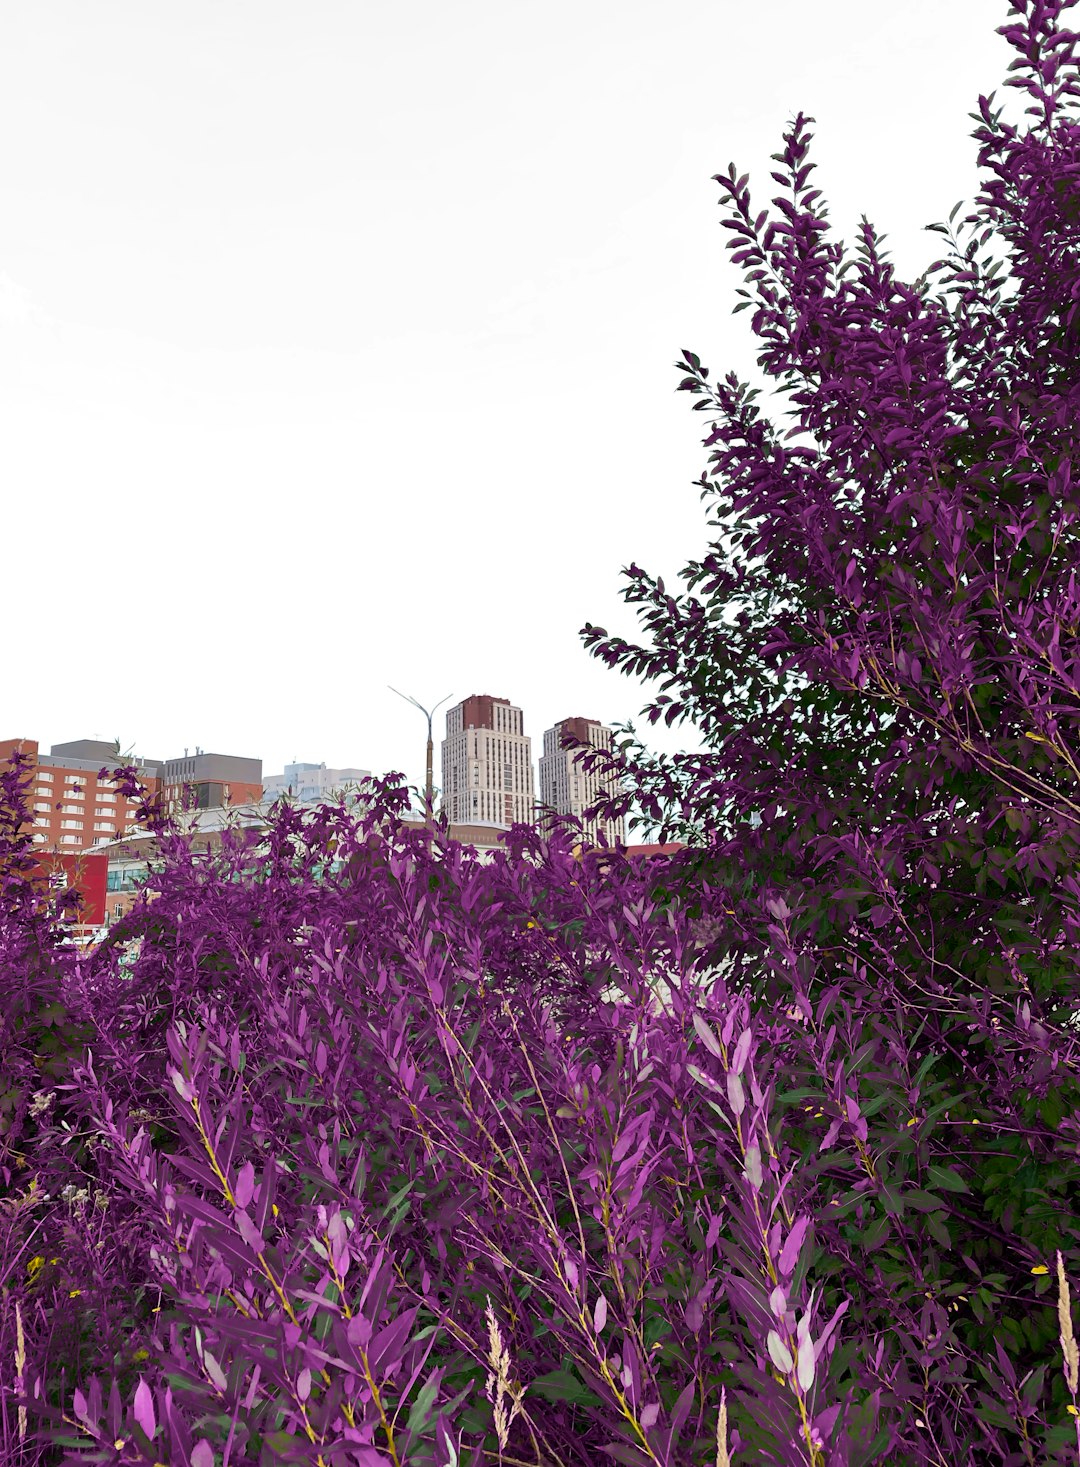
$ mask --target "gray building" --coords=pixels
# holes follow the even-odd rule
[[[342,792],[370,777],[372,771],[355,767],[329,768],[324,764],[294,762],[286,765],[283,774],[268,776],[263,781],[264,800],[268,802],[285,794],[297,802],[305,803],[336,799]]]
[[[200,810],[230,805],[258,803],[262,796],[262,760],[208,752],[197,748],[192,756],[186,749],[183,757],[165,760],[161,775],[166,800],[173,806],[188,805]]]

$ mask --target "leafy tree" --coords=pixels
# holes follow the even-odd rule
[[[973,116],[984,180],[973,213],[933,226],[948,248],[913,285],[900,280],[865,217],[853,258],[830,236],[824,199],[811,182],[809,118],[799,114],[785,134],[772,210],[753,210],[746,175],[718,174],[733,261],[745,271],[740,303],[762,345],[757,364],[793,402],[787,431],[765,418],[735,373],[714,384],[696,354],[683,352],[679,386],[711,420],[709,468],[699,481],[717,535],[706,557],[685,567],[680,595],[634,564],[624,574],[648,641],[638,646],[586,625],[584,644],[613,668],[660,683],[645,716],[697,725],[705,753],[653,756],[632,729],[618,752],[585,754],[582,762],[632,780],[646,826],[692,845],[681,879],[666,877],[668,899],[694,901],[715,946],[766,1002],[781,1002],[793,974],[807,1016],[813,997],[837,988],[855,999],[867,980],[902,1013],[921,1056],[943,1058],[953,1123],[992,1093],[1016,1131],[997,1135],[981,1159],[986,1227],[1032,1209],[1059,1245],[1073,1233],[1074,1189],[1047,1196],[1068,1145],[1073,1090],[1057,1088],[1049,1032],[1077,1012],[1080,921],[1080,532],[1080,125],[1076,33],[1064,27],[1065,0],[1017,0],[1000,32],[1016,53],[1006,85],[1027,94],[1026,126],[1009,125],[990,95]],[[1002,1312],[1020,1274],[990,1233],[968,1257],[1002,1281]],[[1014,1049],[1020,1074],[992,1077],[981,1022]],[[599,801],[589,814],[618,815],[631,803],[624,794]]]
[[[1080,395],[1080,135],[1075,34],[1060,25],[1066,3],[1016,3],[1001,33],[1017,52],[1008,84],[1030,95],[1028,129],[1006,125],[992,97],[980,97],[975,135],[987,183],[962,226],[932,225],[950,247],[913,286],[900,281],[865,218],[854,259],[829,238],[826,207],[811,181],[809,118],[796,117],[773,175],[784,191],[755,216],[745,175],[719,174],[733,259],[746,273],[741,303],[763,347],[758,364],[794,402],[787,433],[765,419],[734,373],[715,385],[693,352],[677,364],[695,409],[712,417],[710,468],[699,481],[718,534],[709,554],[682,571],[687,593],[678,595],[634,564],[625,573],[650,645],[631,645],[589,624],[581,634],[593,653],[624,673],[662,681],[646,717],[696,724],[705,753],[655,758],[633,734],[614,756],[586,755],[586,763],[629,774],[649,827],[697,846],[732,898],[727,943],[735,942],[761,889],[782,889],[833,965],[852,957],[927,993],[1024,990],[1039,1017],[1060,1016],[1075,997],[1080,800],[1080,609],[1077,446]],[[625,812],[631,801],[625,793],[595,806],[596,814]]]

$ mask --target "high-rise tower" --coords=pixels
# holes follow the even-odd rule
[[[531,823],[535,817],[535,798],[531,754],[531,740],[523,731],[522,711],[504,699],[486,695],[472,695],[446,713],[447,732],[442,744],[442,806],[451,823],[508,827],[515,823]]]
[[[563,720],[544,732],[544,752],[539,762],[541,802],[560,814],[582,816],[582,812],[604,794],[613,794],[618,792],[598,769],[587,773],[578,762],[583,751],[561,748],[563,733],[569,733],[593,747],[611,751],[613,731],[595,721],[576,717]],[[608,844],[625,841],[625,820],[621,818],[614,822],[583,821],[583,833],[595,844],[602,829]]]

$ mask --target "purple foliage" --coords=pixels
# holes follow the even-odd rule
[[[980,97],[976,135],[987,180],[965,244],[944,225],[950,253],[911,288],[898,280],[865,222],[853,262],[830,240],[801,115],[784,138],[774,215],[752,212],[745,177],[719,176],[764,371],[791,392],[796,422],[784,438],[733,376],[720,385],[686,352],[681,385],[714,420],[702,494],[715,500],[716,543],[677,597],[635,566],[628,575],[652,645],[638,648],[586,627],[585,643],[620,671],[664,680],[647,717],[696,722],[707,752],[661,761],[638,741],[583,761],[629,778],[648,820],[689,849],[646,860],[584,846],[572,820],[548,838],[521,826],[489,865],[447,836],[401,825],[407,794],[394,778],[368,783],[364,809],[277,807],[266,838],[235,830],[205,853],[147,802],[158,859],[143,896],[100,948],[80,958],[64,940],[67,909],[49,905],[32,883],[24,778],[17,758],[0,783],[0,1032],[5,1062],[0,1108],[0,1432],[10,1462],[267,1463],[531,1467],[1036,1463],[1077,1460],[1080,1368],[1067,1280],[1080,1277],[1080,1036],[1073,1030],[1080,917],[1076,421],[1080,400],[1080,80],[1064,2],[1019,0],[1001,32],[1017,54],[1008,83],[1031,94],[1029,129],[1013,129]]]

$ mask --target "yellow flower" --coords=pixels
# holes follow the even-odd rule
[[[81,1295],[82,1291],[81,1289],[76,1289],[69,1292],[69,1297],[73,1298]]]
[[[972,1120],[971,1124],[975,1125],[979,1125],[981,1123],[980,1122],[977,1118]]]
[[[134,1361],[140,1362],[149,1358],[149,1352],[145,1349],[140,1349],[135,1351],[132,1357]]]
[[[527,928],[531,929],[535,928],[536,924],[531,920],[527,922]]]
[[[272,1208],[273,1214],[276,1218],[279,1214],[279,1209],[277,1204],[272,1204]]]
[[[909,1128],[910,1127],[918,1123],[919,1117],[911,1117],[906,1124]]]
[[[27,1273],[30,1278],[34,1278],[40,1270],[45,1265],[45,1258],[42,1256],[35,1256],[28,1261],[27,1268]]]
[[[1050,1271],[1046,1265],[1036,1265],[1031,1270],[1032,1275],[1039,1275],[1046,1274]]]
[[[1080,1411],[1075,1405],[1069,1404],[1066,1407],[1067,1412],[1075,1416],[1080,1415]]]

